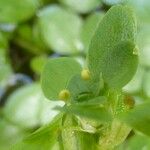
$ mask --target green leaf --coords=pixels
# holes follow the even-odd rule
[[[38,18],[34,23],[32,31],[33,41],[37,47],[38,47],[40,51],[38,51],[44,53],[47,52],[49,51],[47,50],[51,51],[47,46],[45,42],[45,40],[42,35],[42,32],[40,22],[39,23]]]
[[[134,75],[136,71],[138,62],[138,58],[137,55],[134,54],[135,45],[132,43],[128,41],[122,41],[122,42],[116,45],[111,49],[110,49],[109,53],[106,53],[102,58],[103,61],[101,66],[102,74],[103,77],[105,82],[110,86],[108,87],[117,88],[121,88],[125,85],[131,80]]]
[[[149,68],[150,64],[150,60],[149,62],[150,54],[150,48],[149,50],[150,44],[150,31],[149,24],[143,24],[145,25],[141,25],[139,29],[139,31],[137,37],[137,41],[139,48],[139,55],[140,53],[139,58],[139,60],[141,65],[148,66]]]
[[[108,112],[105,108],[98,105],[94,106],[79,105],[77,104],[78,105],[73,104],[75,105],[65,106],[61,108],[62,107],[56,107],[56,109],[57,109],[70,114],[74,114],[85,118],[94,120],[102,122],[106,122],[111,121],[112,117],[110,113],[111,112]]]
[[[62,132],[62,136],[63,146],[65,150],[96,150],[97,140],[98,140],[96,134],[92,134],[82,131],[78,126],[77,120],[74,116],[66,115],[65,119],[64,117],[63,127],[64,125]],[[88,142],[92,143],[89,146]]]
[[[149,71],[145,72],[143,80],[143,90],[146,96],[150,98],[150,71],[148,70]]]
[[[18,26],[15,38],[14,39],[15,43],[21,47],[23,48],[23,50],[27,51],[29,53],[38,55],[36,54],[42,54],[46,52],[47,52],[47,47],[43,40],[42,36],[41,35],[41,31],[40,27],[39,22],[36,21],[33,25],[32,27],[31,25],[26,23],[27,24],[23,24],[19,26]]]
[[[8,56],[8,42],[4,35],[4,33],[3,35],[0,31],[0,87],[5,87],[6,83],[7,85],[8,79],[11,75],[12,74],[12,70]]]
[[[73,10],[78,12],[81,13],[86,13],[94,9],[100,5],[101,4],[101,0],[59,0],[59,1]]]
[[[136,31],[136,26],[135,17],[131,9],[126,6],[118,5],[117,6],[113,6],[106,14],[103,18],[98,27],[92,39],[89,47],[88,60],[88,66],[91,73],[93,79],[99,79],[102,70],[102,66],[105,64],[103,63],[105,56],[106,56],[113,50],[114,46],[119,44],[122,41],[130,41],[134,43]]]
[[[127,0],[127,4],[133,8],[136,13],[136,15],[138,18],[140,22],[140,24],[144,23],[145,22],[150,22],[149,13],[150,15],[150,1],[148,0]]]
[[[64,115],[62,125],[63,123],[62,135],[61,133],[63,148],[66,150],[75,150],[79,149],[80,146],[78,146],[78,141],[76,140],[78,140],[76,135],[76,131],[75,131],[70,127],[77,127],[77,122],[74,116],[73,116],[69,114],[68,115]]]
[[[23,139],[23,140],[12,147],[13,150],[21,150],[19,149],[24,150],[52,150],[52,149],[57,141],[59,136],[61,120],[62,118],[62,114],[61,114],[55,118],[51,123],[42,127],[27,137]]]
[[[69,129],[65,129],[63,132],[63,138],[67,141],[64,141],[64,149],[67,150],[97,150],[97,138],[95,134],[91,134],[86,132],[78,131],[74,131]],[[90,144],[90,145],[88,144],[89,142]]]
[[[18,127],[10,123],[5,120],[0,118],[0,131],[1,135],[0,142],[0,149],[3,150],[8,150],[12,145],[21,140],[21,139],[29,134],[29,132],[24,131]]]
[[[104,3],[108,5],[123,4],[128,0],[103,0]]]
[[[80,36],[80,30],[82,25],[82,21],[81,18],[72,12],[68,10],[66,10],[56,5],[52,5],[48,7],[47,7],[40,11],[39,16],[39,21],[41,25],[41,29],[42,35],[45,40],[46,44],[56,52],[62,54],[68,54],[77,53],[83,50],[83,44],[81,43]]]
[[[47,56],[43,55],[41,56],[37,56],[32,59],[30,63],[31,68],[35,73],[40,75],[42,73],[43,69],[44,66],[47,61],[48,57],[47,59]]]
[[[45,66],[42,75],[42,83],[41,81],[43,91],[46,97],[51,100],[58,100],[58,96],[61,91],[67,88],[68,83],[71,78],[76,74],[78,74],[81,70],[81,66],[72,58],[67,58],[64,57],[60,58],[50,59]]]
[[[150,148],[150,138],[146,136],[142,135],[138,135],[136,133],[133,137],[129,138],[129,142],[128,140],[126,144],[127,144],[127,149],[130,150],[140,150],[145,149],[149,150]]]
[[[45,124],[51,121],[51,120],[59,113],[55,111],[54,112],[53,107],[59,106],[63,106],[63,101],[62,103],[59,101],[50,101],[44,97],[44,96],[41,89],[39,84],[37,83],[33,83],[24,86],[18,89],[11,94],[10,95],[7,100],[5,106],[3,110],[4,117],[11,122],[15,124],[24,129],[30,128],[34,128],[42,124]]]
[[[94,12],[96,13],[92,13],[85,21],[82,28],[81,35],[82,40],[85,47],[84,49],[87,51],[89,47],[89,45],[93,35],[94,35],[96,28],[103,17],[104,15],[104,13],[102,12],[98,13],[100,12]]]
[[[40,110],[41,108],[39,115],[40,115],[40,119],[41,125],[44,125],[49,123],[53,120],[55,116],[59,114],[59,111],[54,110],[54,107],[58,106],[62,106],[60,107],[64,106],[64,102],[62,101],[49,101],[47,98],[46,100],[44,96],[41,100],[43,103],[44,104],[40,105]]]
[[[97,134],[92,134],[84,132],[77,132],[78,136],[78,140],[80,144],[80,149],[83,150],[98,150],[98,145],[97,147],[98,143],[98,139],[96,135]]]
[[[9,78],[12,74],[12,69],[10,63],[8,59],[8,57],[6,53],[7,53],[7,50],[4,48],[0,48],[0,87],[5,87],[5,86],[7,83]]]
[[[70,92],[71,94],[71,98],[72,102],[85,102],[83,101],[88,102],[86,101],[90,100],[98,94],[99,94],[99,90],[101,85],[98,81],[96,84],[96,82],[94,83],[90,80],[83,80],[81,76],[82,75],[76,74],[78,75],[73,76],[70,80],[68,84],[67,88]]]
[[[89,100],[97,95],[99,91],[101,85],[98,81],[96,84],[96,82],[94,83],[90,80],[83,80],[81,76],[82,75],[76,74],[78,75],[73,76],[70,80],[68,85],[67,88],[70,92],[71,94],[72,102],[80,102]]]
[[[128,112],[122,114],[118,116],[118,118],[132,127],[137,130],[149,136],[150,136],[150,116],[149,118],[150,114],[150,103],[148,102],[146,103],[144,103],[137,106],[133,109]]]
[[[2,33],[1,31],[0,33],[0,48],[7,48],[8,46],[8,41],[7,40]]]
[[[0,18],[0,22],[15,23],[27,20],[28,19],[33,16],[36,10],[39,5],[39,0],[25,0],[21,1],[15,0],[7,0],[3,1],[1,0],[0,3],[0,12],[1,16]]]
[[[31,84],[24,86],[13,92],[8,98],[4,108],[4,112],[5,118],[6,118],[12,122],[22,127],[23,128],[33,128],[39,125],[40,123],[40,110],[44,100],[44,96],[42,95],[42,91],[40,90],[40,86],[37,84]]]
[[[140,66],[138,66],[137,71],[133,78],[123,89],[126,93],[135,93],[140,92],[140,91],[142,88],[142,83],[144,72],[144,68]]]
[[[95,85],[96,84],[92,84],[90,80],[84,80],[80,77],[82,76],[78,74],[78,75],[73,76],[70,80],[68,84],[67,89],[70,91],[72,100],[75,101],[80,101],[81,97],[81,96],[85,95],[83,96],[89,96],[89,99],[92,95],[92,97],[94,96],[96,91],[95,89],[98,85],[99,87],[99,84]],[[82,100],[86,100],[88,99],[84,99]]]
[[[103,104],[107,101],[106,97],[102,96],[98,96],[100,97],[96,97],[92,99],[89,99],[89,100],[78,103],[75,105],[84,106],[86,107],[87,106],[92,106],[96,105],[94,106]]]
[[[108,149],[113,150],[115,149],[116,150],[116,147],[116,146],[121,144],[124,140],[125,142],[125,140],[129,134],[131,130],[131,128],[125,124],[121,122],[116,119],[114,119],[111,124],[111,127],[106,130],[105,129],[104,136],[102,136],[99,143],[101,145],[99,146],[103,148],[103,150],[104,150]],[[108,141],[110,142],[107,142]]]

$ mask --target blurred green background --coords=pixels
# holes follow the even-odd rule
[[[136,74],[131,82],[123,88],[124,92],[128,93],[134,96],[136,103],[140,103],[150,99],[150,0],[0,0],[0,150],[8,150],[10,146],[20,140],[27,135],[31,133],[43,125],[49,123],[57,113],[52,108],[57,105],[63,105],[63,102],[52,102],[46,99],[42,93],[40,85],[40,76],[43,66],[48,58],[65,56],[76,58],[84,67],[85,58],[91,38],[98,24],[111,6],[120,3],[124,5],[126,4],[132,7],[135,12],[137,19],[138,30],[137,37],[137,44],[139,48],[138,55],[139,53],[139,66]],[[131,134],[128,138],[125,143],[118,147],[118,149],[133,150],[150,150],[150,138],[134,132],[131,132]]]

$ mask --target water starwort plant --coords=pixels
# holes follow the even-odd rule
[[[99,23],[92,37],[87,54],[87,63],[83,68],[74,58],[68,57],[50,58],[44,68],[41,79],[41,86],[44,94],[48,99],[53,101],[62,100],[65,104],[61,107],[55,107],[55,109],[61,111],[50,124],[44,126],[11,148],[14,150],[111,150],[115,149],[128,138],[131,131],[135,130],[149,136],[150,135],[149,124],[149,110],[150,104],[149,102],[138,105],[135,105],[134,98],[123,91],[122,89],[133,77],[137,69],[138,61],[138,54],[137,56],[138,49],[136,43],[136,29],[137,31],[136,19],[132,10],[128,6],[120,5],[116,5],[110,9]]]

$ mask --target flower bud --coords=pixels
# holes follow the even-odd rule
[[[82,69],[81,76],[83,80],[89,80],[90,78],[90,73],[88,69],[84,69],[83,71]]]
[[[70,96],[70,92],[68,90],[64,89],[65,90],[60,91],[59,96],[58,96],[60,100],[67,100]]]
[[[134,97],[128,96],[126,95],[124,99],[124,104],[129,108],[133,108],[135,104],[135,102],[133,98]]]

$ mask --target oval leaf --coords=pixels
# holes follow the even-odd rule
[[[135,50],[135,45],[132,43],[128,41],[124,41],[113,47],[115,48],[111,49],[109,53],[105,53],[107,54],[102,58],[103,60],[102,68],[102,75],[104,79],[104,81],[110,86],[108,87],[115,88],[121,88],[129,82],[132,78],[136,71],[138,62],[138,58],[137,55],[133,54],[134,48]]]
[[[82,28],[81,35],[82,40],[85,47],[86,52],[87,51],[89,47],[90,42],[92,38],[92,36],[93,36],[96,29],[96,27],[98,27],[99,22],[100,22],[104,15],[105,14],[101,12],[101,13],[96,12],[96,13],[91,14],[85,21]]]
[[[56,117],[50,124],[49,124],[42,127],[27,137],[23,139],[23,140],[12,147],[13,150],[28,150],[26,149],[31,150],[52,150],[52,149],[57,141],[59,136],[59,130],[61,122],[62,116],[62,114],[61,114],[57,116]]]
[[[131,9],[126,6],[116,5],[118,6],[113,6],[107,13],[99,24],[99,25],[92,39],[89,47],[88,60],[88,66],[91,73],[94,79],[97,78],[95,79],[99,78],[102,70],[102,66],[104,65],[103,61],[106,55],[107,56],[108,55],[115,45],[119,44],[122,41],[130,41],[134,43],[135,35],[136,31],[136,27],[135,18]]]
[[[33,16],[36,10],[39,5],[39,0],[25,0],[21,1],[15,0],[4,0],[6,1],[1,0],[0,3],[0,22],[15,23],[22,21],[24,21],[28,19],[32,16]]]
[[[53,50],[58,53],[63,54],[69,54],[76,53],[82,50],[83,48],[83,46],[80,40],[80,31],[82,23],[82,21],[79,16],[78,16],[72,12],[69,11],[55,5],[53,6],[52,4],[52,6],[44,8],[39,14],[39,20],[41,27],[41,31],[47,45]]]
[[[68,81],[70,80],[73,75],[77,74],[81,71],[81,67],[74,59],[70,58],[66,58],[64,57],[60,58],[50,59],[45,66],[42,75],[42,88],[45,95],[48,99],[53,100],[58,100],[58,96],[60,92],[61,91],[67,88]]]

